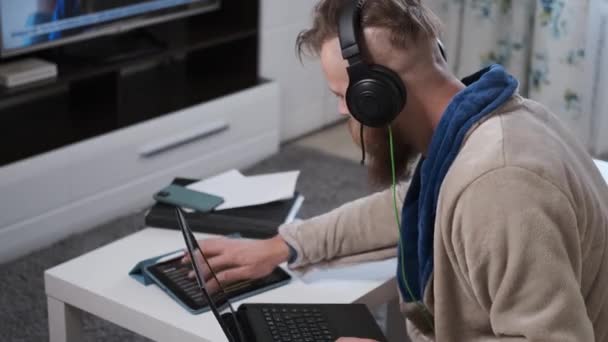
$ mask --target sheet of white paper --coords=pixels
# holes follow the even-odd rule
[[[204,192],[222,197],[225,202],[215,210],[221,210],[240,207],[264,204],[279,200],[283,200],[292,198],[294,194],[299,171],[294,171],[262,175],[245,177],[237,170],[231,170],[227,172],[211,178],[188,185],[187,187],[192,190]]]
[[[307,284],[311,284],[323,281],[349,281],[353,280],[382,281],[389,279],[395,275],[396,263],[396,258],[391,258],[386,260],[366,262],[355,264],[327,267],[328,268],[318,267],[312,267],[312,269],[304,273],[293,271],[292,272],[298,275],[301,280]]]
[[[244,181],[245,177],[240,171],[233,169],[201,181],[188,185],[187,188],[198,191],[204,192],[226,198],[222,191],[226,192],[231,190],[233,184],[240,184]],[[195,211],[195,210],[185,208],[181,208],[186,212],[191,213]]]

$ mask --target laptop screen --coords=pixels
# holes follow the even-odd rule
[[[235,310],[229,300],[225,290],[219,282],[216,275],[204,255],[195,237],[190,229],[184,216],[180,208],[176,208],[177,219],[187,247],[193,269],[203,296],[205,297],[213,313],[229,341],[234,342],[245,341],[244,335],[236,316]],[[235,329],[230,330],[226,322],[221,316],[226,313],[231,314],[233,324]],[[241,336],[233,336],[235,331]]]

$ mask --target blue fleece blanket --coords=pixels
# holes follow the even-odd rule
[[[427,155],[418,164],[402,208],[401,241],[399,248],[399,261],[397,275],[400,291],[405,301],[422,300],[424,290],[433,271],[433,242],[435,218],[439,191],[445,176],[460,149],[464,137],[473,125],[495,110],[511,98],[517,90],[518,82],[499,65],[493,65],[463,80],[467,87],[457,94],[447,108],[434,132]],[[404,281],[404,273],[410,289],[415,298],[411,297]]]

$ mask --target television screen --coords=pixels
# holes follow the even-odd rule
[[[0,0],[0,15],[2,35],[2,56],[12,55],[105,34],[109,34],[145,25],[212,10],[219,7],[219,0]]]

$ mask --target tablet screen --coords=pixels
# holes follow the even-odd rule
[[[173,293],[180,301],[194,311],[201,312],[208,310],[208,304],[201,291],[195,278],[188,278],[188,274],[192,269],[191,264],[181,264],[181,257],[156,264],[148,267],[148,271],[169,291]],[[251,296],[265,290],[277,287],[285,283],[291,278],[289,274],[277,266],[271,274],[261,279],[244,281],[233,284],[224,288],[229,300],[233,301]],[[218,297],[218,301],[214,300],[217,304],[223,304]]]

